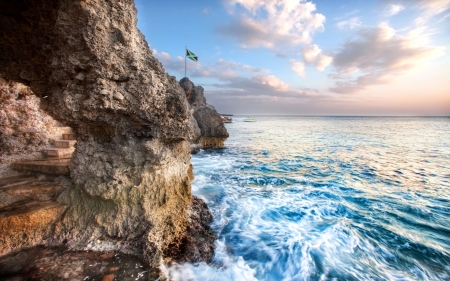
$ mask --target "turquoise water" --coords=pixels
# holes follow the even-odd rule
[[[193,193],[206,201],[215,217],[212,227],[217,233],[215,264],[186,264],[174,266],[168,269],[173,280],[450,280],[450,118],[301,117],[266,117],[260,116],[255,123],[242,122],[243,118],[235,117],[235,123],[226,125],[230,135],[223,149],[203,151],[192,157],[194,169]]]

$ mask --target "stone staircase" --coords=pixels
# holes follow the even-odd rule
[[[0,256],[25,248],[45,244],[46,237],[52,232],[56,222],[60,219],[67,207],[57,202],[57,197],[61,191],[63,178],[57,175],[70,175],[69,164],[71,155],[74,151],[75,136],[71,128],[59,126],[53,128],[51,134],[60,138],[49,140],[53,147],[46,148],[43,152],[45,158],[41,159],[20,161],[10,164],[13,169],[29,172],[37,172],[38,174],[27,173],[22,175],[0,178]]]
[[[27,160],[15,162],[10,165],[14,170],[38,172],[47,174],[66,175],[70,175],[69,165],[70,159],[75,149],[74,146],[76,142],[76,138],[72,128],[68,127],[58,126],[52,128],[51,131],[52,135],[57,136],[61,136],[57,139],[53,139],[49,142],[53,144],[53,147],[46,148],[43,152],[45,158],[36,160]]]
[[[41,243],[46,234],[50,231],[52,226],[64,212],[66,206],[56,202],[56,198],[61,189],[61,182],[53,176],[26,176],[22,175],[12,177],[0,178],[0,256],[6,253],[13,251],[18,248],[33,246]]]

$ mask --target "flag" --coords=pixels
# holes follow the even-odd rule
[[[196,62],[198,61],[198,57],[192,52],[187,49],[186,50],[186,57]]]

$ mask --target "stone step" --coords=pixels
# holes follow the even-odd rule
[[[38,176],[16,176],[14,177],[9,177],[0,179],[0,208],[3,208],[16,202],[31,199],[38,201],[46,201],[54,199],[59,193],[61,189],[61,183],[53,178],[46,179],[46,177]]]
[[[64,134],[63,135],[63,139],[66,140],[76,140],[76,135],[73,133],[66,133]]]
[[[70,161],[70,158],[65,158],[59,159],[58,157],[54,159],[44,159],[36,160],[22,161],[11,163],[11,167],[16,170],[38,172],[46,174],[65,175],[70,175],[69,165]]]
[[[14,203],[0,209],[0,255],[10,252],[22,247],[33,246],[37,244],[42,243],[42,239],[50,232],[53,225],[61,216],[67,206],[51,201],[36,201],[29,199],[25,199]]]
[[[72,147],[70,148],[47,148],[44,150],[44,154],[48,157],[53,158],[70,158],[75,150],[76,149]]]
[[[21,185],[29,183],[36,181],[36,176],[34,175],[22,175],[18,176],[14,176],[10,177],[0,178],[0,190],[4,187],[8,186]]]
[[[50,133],[55,136],[62,136],[64,134],[70,134],[74,133],[71,127],[52,127],[50,128],[49,129]]]
[[[54,142],[54,146],[57,148],[69,148],[73,147],[76,142],[76,140],[55,140]]]

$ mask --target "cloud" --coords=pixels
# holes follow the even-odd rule
[[[394,9],[391,11],[395,11],[394,6],[398,6],[421,10],[421,13],[414,21],[416,25],[426,25],[431,19],[437,15],[441,14],[450,9],[450,0],[383,0],[381,3],[388,9]],[[404,5],[398,4],[403,3]]]
[[[177,58],[172,58],[168,53],[164,52],[158,52],[156,49],[152,50],[153,54],[153,56],[159,60],[163,65],[166,71],[183,72],[184,72],[184,60],[185,59],[180,56],[175,57]],[[199,65],[197,65],[193,67],[199,67]]]
[[[450,13],[448,13],[442,17],[438,22],[442,22],[443,21],[447,18],[450,18]]]
[[[273,101],[278,101],[285,98],[296,99],[316,99],[321,97],[318,90],[305,88],[293,89],[290,85],[279,78],[271,74],[269,70],[237,62],[220,59],[214,63],[205,65],[196,64],[196,69],[191,68],[189,76],[193,78],[204,78],[213,79],[214,83],[207,85],[203,84],[210,95],[215,93],[220,94],[226,93],[227,98],[252,99],[255,101],[259,99],[265,99]],[[165,69],[176,71],[180,73],[184,73],[184,59],[180,57],[173,57],[165,52],[159,52],[153,50],[154,56],[161,61]],[[303,62],[298,62],[299,64],[303,65]]]
[[[363,28],[358,31],[356,39],[347,41],[333,57],[333,64],[336,70],[330,77],[342,80],[336,82],[334,87],[330,88],[329,90],[336,93],[351,93],[365,89],[371,85],[388,83],[395,77],[406,73],[430,59],[444,54],[445,47],[441,46],[433,46],[428,44],[427,35],[422,27],[411,31],[405,36],[396,34],[396,31],[386,23],[382,23],[377,27]]]
[[[271,74],[269,70],[248,65],[237,62],[220,59],[214,64],[201,68],[193,73],[192,77],[199,77],[217,79],[220,83],[214,83],[209,86],[219,90],[208,89],[208,92],[226,93],[227,97],[249,98],[252,97],[277,97],[277,100],[284,98],[316,98],[319,94],[318,90],[310,89],[293,89],[290,85],[279,78]]]
[[[317,71],[322,72],[329,65],[330,65],[333,60],[333,58],[329,55],[325,55],[321,53],[323,51],[316,45],[307,45],[303,47],[302,52],[303,59],[306,63],[314,65]]]
[[[334,20],[340,20],[348,17],[359,13],[361,11],[359,10],[352,10],[352,11],[345,13],[343,16],[339,17],[335,17]]]
[[[316,60],[317,56],[321,53],[321,49],[316,45],[307,45],[309,46],[305,46],[302,51],[303,58],[306,63],[312,63]]]
[[[280,79],[272,75],[257,74],[250,77],[233,77],[221,78],[222,83],[213,84],[213,86],[217,88],[226,89],[232,92],[237,92],[241,96],[247,95],[258,96],[264,95],[268,96],[272,96],[275,94],[278,96],[282,96],[287,93],[291,92],[290,85],[284,82]]]
[[[214,86],[219,88],[238,89],[242,92],[249,93],[259,93],[256,95],[272,95],[278,92],[285,92],[290,90],[290,85],[278,78],[270,74],[269,70],[233,61],[227,61],[220,58],[215,64],[200,67],[191,73],[190,77],[203,78],[210,78],[217,79],[223,83],[218,84],[214,84]],[[168,63],[173,65],[173,61]],[[163,64],[165,66],[164,61]]]
[[[362,22],[360,21],[359,17],[355,17],[350,19],[349,20],[341,21],[336,24],[337,28],[342,29],[340,30],[349,29],[354,29],[354,28],[362,26]]]
[[[310,43],[314,32],[323,30],[325,20],[325,16],[316,12],[316,5],[311,2],[300,0],[295,1],[291,0],[265,1],[250,0],[224,0],[230,14],[238,14],[232,22],[226,25],[219,26],[216,30],[223,35],[233,37],[240,43],[242,48],[257,48],[261,47],[274,50],[284,47],[295,46],[304,43]]]
[[[248,77],[249,75],[266,74],[270,72],[266,69],[264,69],[240,63],[241,62],[227,61],[220,58],[215,64],[206,66],[198,69],[192,73],[192,77],[205,77],[216,78],[222,80],[226,80],[231,78],[244,77]]]
[[[420,15],[420,16],[415,19],[415,24],[421,26],[426,25],[430,20],[431,19],[440,14],[441,14],[450,9],[450,0],[418,0],[416,6],[418,8],[422,10],[423,11]]]
[[[301,89],[292,89],[289,84],[272,75],[259,75],[249,78],[238,77],[229,79],[223,83],[212,84],[213,87],[221,90],[207,90],[212,93],[217,92],[227,93],[227,97],[252,98],[265,96],[266,97],[270,97],[277,96],[278,99],[285,98],[304,98],[319,95],[314,91],[309,91]]]
[[[388,4],[384,13],[384,14],[386,17],[390,17],[397,14],[406,8],[403,5],[399,4]]]
[[[304,77],[305,77],[305,73],[304,69],[305,67],[303,62],[299,61],[292,61],[291,64],[292,68],[299,76]]]
[[[414,1],[411,2],[413,2],[417,2],[417,4],[419,8],[424,10],[428,13],[435,15],[439,14],[444,12],[450,8],[450,1],[448,0],[418,0]],[[408,1],[409,3],[412,0]]]
[[[332,63],[333,59],[331,56],[325,55],[319,55],[316,61],[315,62],[316,69],[320,72],[324,71],[325,68]]]

